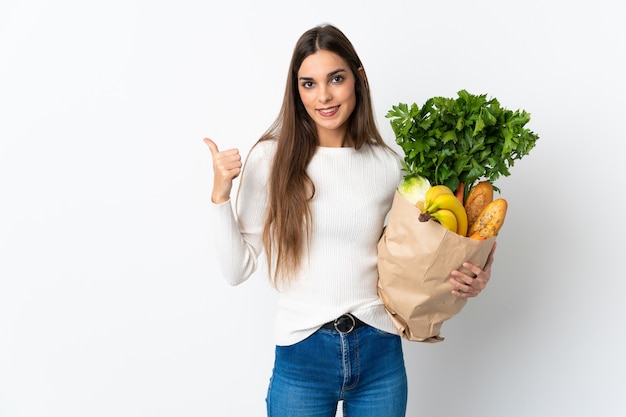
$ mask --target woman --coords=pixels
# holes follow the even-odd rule
[[[213,158],[214,180],[212,196],[215,234],[222,272],[229,283],[236,285],[246,280],[256,269],[260,253],[265,250],[269,276],[278,293],[278,306],[275,324],[276,353],[274,367],[266,398],[268,416],[334,416],[338,402],[343,399],[344,415],[364,417],[400,417],[406,415],[407,381],[400,338],[377,293],[377,246],[396,188],[402,177],[400,158],[384,142],[376,126],[367,79],[361,62],[349,40],[334,26],[324,25],[307,30],[297,42],[291,61],[282,108],[276,121],[252,148],[243,167],[239,152],[235,149],[220,151],[213,140],[205,139]],[[454,270],[450,279],[458,297],[475,297],[488,283],[493,256],[483,270],[471,265],[476,279]],[[242,172],[235,216],[230,201],[232,181]]]

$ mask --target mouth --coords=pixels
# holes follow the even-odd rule
[[[320,115],[324,117],[331,117],[335,115],[338,111],[339,110],[339,106],[334,106],[332,107],[331,107],[320,109],[317,110]]]

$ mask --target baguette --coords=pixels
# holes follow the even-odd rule
[[[471,226],[468,230],[467,236],[475,239],[482,240],[497,236],[504,222],[508,205],[507,201],[501,197],[489,203],[483,210],[478,219]]]
[[[487,181],[481,181],[471,189],[471,190],[464,205],[468,219],[468,225],[471,225],[476,222],[480,215],[488,204],[493,201],[493,197],[494,191],[491,182]]]

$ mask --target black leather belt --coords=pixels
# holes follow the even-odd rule
[[[339,317],[333,321],[327,323],[321,326],[322,328],[327,329],[333,329],[343,334],[347,334],[358,328],[365,326],[366,324],[351,314],[347,313]]]

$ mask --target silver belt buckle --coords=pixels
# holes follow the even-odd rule
[[[356,325],[356,321],[354,317],[350,313],[346,313],[335,320],[333,323],[335,330],[342,334],[347,334],[353,331]],[[345,323],[344,319],[349,319],[351,322],[349,329],[345,330],[342,330]],[[340,330],[339,326],[342,325],[341,329]],[[339,322],[341,321],[342,323]]]

